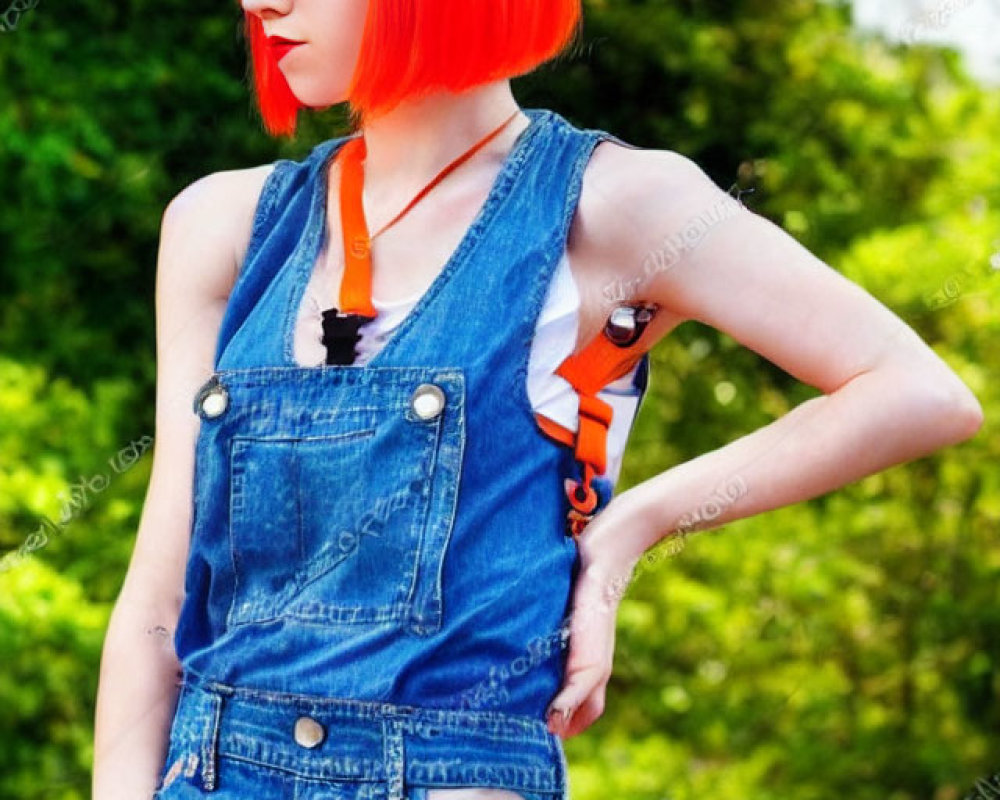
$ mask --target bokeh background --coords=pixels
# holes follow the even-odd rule
[[[587,0],[585,36],[577,48],[512,85],[522,107],[551,107],[579,126],[604,128],[637,145],[678,151],[697,161],[713,179],[885,303],[917,330],[975,391],[986,412],[986,424],[973,439],[806,502],[690,536],[641,562],[620,608],[616,658],[604,715],[584,734],[566,742],[574,799],[945,800],[1000,796],[1000,701],[1000,506],[998,360],[1000,261],[1000,91],[993,44],[1000,48],[1000,4],[994,0],[827,2],[816,0]],[[0,798],[88,798],[94,701],[103,631],[127,566],[149,475],[154,434],[154,280],[161,213],[177,191],[205,174],[303,156],[315,144],[345,131],[343,107],[302,115],[296,140],[267,137],[252,104],[239,10],[232,3],[126,0],[0,0],[0,164],[0,547],[7,555],[0,570]],[[619,486],[621,490],[766,424],[816,393],[725,335],[688,321],[654,348],[651,391],[636,424]],[[17,550],[46,531],[47,542],[21,558]]]

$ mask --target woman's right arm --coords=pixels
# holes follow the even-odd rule
[[[194,455],[200,419],[191,409],[195,392],[212,372],[216,340],[223,313],[248,241],[259,191],[272,166],[213,173],[187,186],[168,205],[162,216],[156,280],[156,344],[157,370],[155,430],[152,470],[131,560],[109,621],[102,652],[95,716],[92,797],[96,800],[132,800],[151,797],[164,761],[179,686],[180,666],[173,648],[173,637],[184,593],[183,585],[193,508]]]

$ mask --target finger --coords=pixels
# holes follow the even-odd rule
[[[572,709],[568,718],[564,723],[562,715],[558,716],[559,723],[554,732],[565,740],[581,733],[591,726],[603,713],[605,705],[606,682],[604,682],[586,697],[579,707]]]
[[[563,684],[556,696],[550,703],[550,707],[555,706],[565,709],[569,705],[579,705],[593,689],[609,677],[612,664],[615,633],[613,626],[593,626],[585,631],[577,631],[570,637],[569,650],[565,665]]]
[[[615,616],[602,614],[585,624],[573,617],[569,642],[569,652],[566,660],[563,685],[550,703],[547,714],[554,708],[566,713],[570,706],[579,706],[593,690],[607,681],[611,673],[616,632]]]
[[[570,716],[564,738],[569,738],[583,732],[593,724],[604,713],[607,682],[603,682],[584,702],[583,705]]]
[[[608,676],[607,670],[601,664],[594,664],[567,673],[566,681],[564,686],[550,703],[547,713],[550,731],[555,733],[560,728],[565,728],[569,718],[575,709],[580,708],[594,691],[600,689],[607,680]]]

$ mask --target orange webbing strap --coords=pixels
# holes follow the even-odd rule
[[[550,438],[560,443],[570,447],[575,446],[575,432],[538,412],[533,412],[536,422],[543,432]]]
[[[374,318],[377,314],[371,303],[372,270],[371,263],[371,241],[408,212],[425,195],[445,177],[493,139],[518,115],[519,110],[514,112],[502,123],[442,170],[389,222],[372,236],[368,230],[363,208],[362,195],[364,179],[364,161],[366,154],[366,145],[363,135],[351,139],[342,146],[337,156],[342,166],[340,190],[341,212],[345,265],[339,296],[340,312],[346,315],[352,313]]]
[[[364,142],[362,136],[348,140],[342,147],[337,157],[341,167],[340,197],[342,229],[345,263],[339,296],[339,310],[345,314],[352,313],[374,318],[378,314],[371,303],[372,274],[369,233],[362,205]]]
[[[616,346],[602,333],[593,340],[579,353],[567,357],[554,372],[572,385],[579,395],[579,425],[575,441],[575,453],[577,460],[590,465],[597,474],[604,474],[606,463],[606,438],[612,415],[612,407],[596,395],[609,383],[627,373],[644,354],[638,346],[638,341],[625,348]]]
[[[613,407],[596,395],[606,385],[628,373],[645,354],[639,344],[641,335],[627,347],[616,345],[603,331],[582,350],[566,358],[554,372],[572,385],[577,392],[579,400],[579,417],[576,435],[551,420],[539,424],[550,437],[575,447],[575,457],[582,467],[583,479],[566,492],[571,506],[568,516],[568,526],[573,536],[578,536],[592,517],[599,499],[591,484],[595,476],[605,473],[607,452],[607,436],[613,415]]]

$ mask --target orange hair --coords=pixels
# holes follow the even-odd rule
[[[581,0],[369,0],[360,54],[347,94],[354,130],[364,120],[383,114],[405,99],[415,99],[441,89],[457,93],[488,82],[523,75],[562,53],[579,35],[582,22]],[[266,130],[272,135],[294,135],[300,105],[276,63],[265,38],[260,18],[245,11],[245,35],[249,45],[256,99]]]

